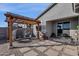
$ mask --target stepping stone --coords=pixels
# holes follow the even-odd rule
[[[49,56],[57,56],[58,54],[58,52],[51,49],[48,50],[44,53]]]
[[[11,56],[15,56],[15,54],[10,54],[12,55],[8,55]]]
[[[0,56],[8,56],[10,54],[8,53],[0,53]]]
[[[39,44],[35,43],[33,44],[29,45],[31,46],[39,46]]]
[[[37,56],[39,54],[32,50],[24,54],[24,56]]]
[[[52,49],[54,49],[58,51],[61,51],[63,47],[64,46],[53,46]]]
[[[40,42],[37,44],[42,45],[46,44],[44,43],[46,42]]]
[[[49,43],[53,44],[57,44],[57,42],[50,41]]]
[[[46,43],[51,42],[48,40],[43,41]]]
[[[63,54],[60,56],[67,56],[69,55]]]
[[[19,49],[21,53],[23,53],[28,51],[32,48],[25,47],[27,48],[23,48]]]
[[[63,52],[65,54],[72,55],[73,56],[77,56],[78,54],[77,50],[73,50],[66,48],[65,48]]]
[[[36,49],[42,52],[46,50],[48,48],[46,47],[40,47],[36,48]]]
[[[67,45],[66,48],[73,50],[77,50],[77,48],[78,47],[74,46]]]
[[[53,45],[50,43],[46,43],[43,45]]]

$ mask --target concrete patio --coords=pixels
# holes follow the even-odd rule
[[[69,45],[57,42],[56,42],[52,40],[53,41],[49,40],[40,41],[36,40],[31,41],[33,42],[25,43],[17,43],[16,41],[13,43],[14,47],[13,49],[9,49],[8,47],[8,43],[0,44],[0,56],[78,56],[79,54],[79,46],[77,45],[78,46],[74,45]]]

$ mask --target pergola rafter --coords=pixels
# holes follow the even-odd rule
[[[12,33],[13,27],[13,23],[17,23],[26,24],[34,25],[37,24],[38,25],[37,34],[38,40],[39,38],[39,24],[42,23],[38,20],[35,20],[31,18],[23,16],[16,14],[8,12],[4,14],[6,17],[6,21],[8,24],[8,39],[10,44],[10,48],[13,46],[12,41]]]
[[[7,17],[5,18],[8,19],[8,17],[14,18],[13,19],[12,18],[13,22],[17,22],[18,24],[18,22],[24,23],[24,22],[32,24],[36,24],[41,22],[38,20],[34,20],[34,19],[23,16],[16,14],[8,12],[5,14],[3,14]],[[8,21],[7,19],[6,21]],[[21,22],[21,21],[22,21],[23,22]]]

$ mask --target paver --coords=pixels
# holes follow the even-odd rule
[[[12,55],[8,55],[11,56],[15,56],[15,54],[10,54]]]
[[[77,50],[73,50],[66,48],[65,48],[63,52],[63,53],[74,56],[77,55],[78,55]]]
[[[37,42],[33,41],[35,42],[25,43],[16,43],[18,42],[14,43],[14,46],[20,47],[19,46],[22,48],[15,48],[10,50],[9,48],[8,50],[8,44],[4,44],[0,45],[0,56],[16,56],[17,54],[17,56],[21,55],[28,56],[36,56],[40,55],[38,56],[43,55],[44,55],[48,56],[46,55],[51,56],[75,56],[79,55],[79,46],[73,46],[64,44],[64,45],[61,43],[56,42],[48,40],[44,40],[46,41],[35,41]],[[32,47],[27,47],[30,46]],[[22,47],[23,45],[23,49]],[[25,47],[24,48],[24,46],[25,46]]]
[[[44,42],[49,42],[49,40],[45,40]]]
[[[36,48],[38,51],[44,52],[47,48],[48,47],[40,47]]]
[[[6,53],[0,53],[1,56],[8,56],[10,54],[8,53],[4,52]]]
[[[44,43],[46,42],[40,42],[37,44],[42,45],[46,44]]]
[[[21,48],[19,49],[21,53],[27,52],[27,51],[31,49],[27,47],[25,48]]]
[[[68,55],[63,53],[63,54],[60,55],[62,56],[70,56]]]
[[[58,54],[58,52],[51,49],[49,49],[44,53],[47,54],[49,56],[57,56]]]
[[[32,50],[24,54],[24,56],[37,56],[39,54]]]
[[[43,45],[54,45],[49,42],[47,42]]]
[[[77,50],[77,46],[74,46],[66,45],[66,48],[73,50]]]
[[[56,42],[50,41],[51,44],[59,44]]]
[[[61,51],[63,47],[64,46],[54,46],[51,48],[57,51]]]
[[[33,43],[35,44],[31,44],[31,46],[39,46],[39,44],[37,43]]]

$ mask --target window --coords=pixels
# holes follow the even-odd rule
[[[79,3],[74,3],[74,9],[76,13],[79,13]]]
[[[58,29],[69,30],[70,28],[70,22],[61,22],[63,23],[58,23],[57,28]]]
[[[58,27],[57,25],[58,29],[63,29],[62,26],[63,24],[62,23],[58,23]]]
[[[70,22],[63,22],[63,29],[65,30],[69,30],[70,28]]]

